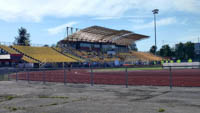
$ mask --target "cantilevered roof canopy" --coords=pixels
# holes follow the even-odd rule
[[[138,34],[135,33],[130,31],[124,30],[116,30],[102,27],[98,26],[93,26],[81,30],[77,32],[72,34],[60,41],[61,43],[72,42],[87,42],[104,43],[112,43],[118,45],[130,45],[137,40],[143,39],[144,38],[148,38],[149,36]]]

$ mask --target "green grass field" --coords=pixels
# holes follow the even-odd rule
[[[0,75],[0,81],[8,81],[9,80],[8,75]]]
[[[137,67],[135,68],[128,68],[128,71],[132,71],[145,70],[162,70],[162,67],[143,67],[141,68]],[[94,69],[94,72],[107,72],[120,71],[125,71],[125,68],[109,68],[107,69]]]

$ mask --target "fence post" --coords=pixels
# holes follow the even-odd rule
[[[9,80],[10,75],[8,75],[7,79],[9,82],[10,78]],[[5,80],[5,75],[3,75],[3,80]]]
[[[30,70],[26,69],[26,74],[28,83],[30,83],[29,76],[29,72],[28,71]]]
[[[199,70],[200,68],[200,54],[199,56]]]
[[[125,80],[126,84],[125,82],[126,88],[128,88],[128,71],[126,66],[125,71]]]
[[[64,67],[64,84],[65,86],[67,81],[66,80],[66,69]]]
[[[16,83],[18,80],[18,71],[16,69]]]
[[[93,69],[91,65],[90,70],[91,68],[91,74],[90,72],[91,76],[91,86],[93,86]]]
[[[44,85],[46,81],[45,78],[45,69],[43,69],[43,83]]]
[[[9,77],[10,75],[7,76],[7,78],[4,74],[3,76],[3,80],[6,80],[6,77],[9,82]],[[12,70],[8,69],[10,73]]]
[[[173,84],[172,77],[172,70],[171,65],[169,69],[170,73],[170,82],[169,80],[170,84],[170,88],[172,91],[172,84],[173,86],[172,82]]]

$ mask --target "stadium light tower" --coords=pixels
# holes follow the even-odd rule
[[[156,54],[157,45],[156,40],[156,14],[158,14],[159,10],[160,9],[155,9],[152,11],[154,15],[154,26],[155,38],[155,56]]]

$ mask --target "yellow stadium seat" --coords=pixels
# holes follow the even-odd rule
[[[62,49],[58,47],[52,47],[61,53],[65,54],[65,55],[70,57],[74,59],[79,61],[80,62],[84,62],[84,60],[69,53],[63,52],[62,53]]]
[[[140,52],[132,51],[132,55],[136,56],[137,58],[143,61],[159,61],[164,60],[162,58],[154,55],[150,53],[144,52]]]
[[[9,47],[4,45],[0,45],[0,48],[6,51],[7,53],[12,54],[20,54],[20,53]],[[23,54],[22,60],[23,60],[29,63],[37,63],[39,62],[35,60],[28,57],[24,55]]]
[[[41,62],[48,62],[52,63],[61,62],[77,62],[77,61],[69,57],[65,56],[49,47],[39,47],[23,46],[14,46],[12,47],[18,50],[26,55],[38,60]]]

